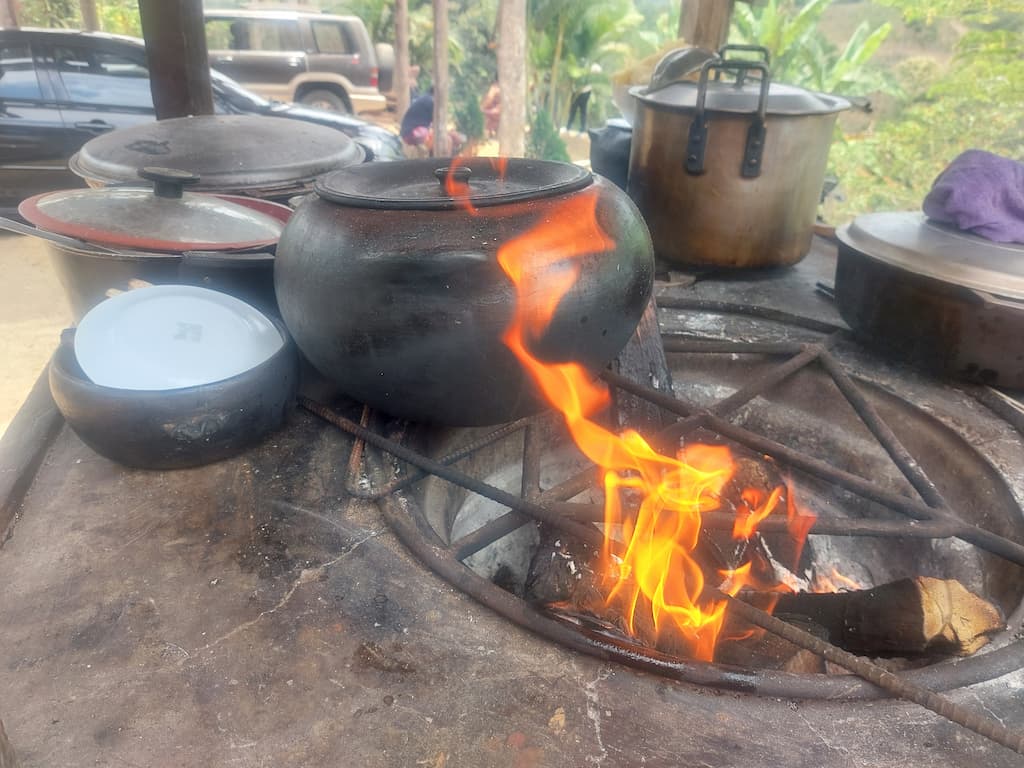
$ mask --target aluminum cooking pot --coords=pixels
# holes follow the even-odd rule
[[[577,362],[595,373],[625,346],[646,307],[653,285],[653,255],[649,235],[640,215],[627,196],[612,184],[573,165],[533,160],[473,158],[461,163],[458,172],[469,172],[468,194],[449,195],[445,182],[450,174],[442,158],[357,166],[327,176],[317,182],[317,197],[299,206],[281,236],[275,268],[277,296],[283,317],[298,346],[311,363],[349,395],[393,415],[424,422],[467,426],[500,423],[539,411],[545,407],[529,376],[501,339],[517,307],[514,286],[496,261],[500,245],[544,223],[559,225],[551,213],[573,198],[593,204],[598,224],[615,244],[594,241],[593,250],[581,258],[579,278],[561,301],[547,330],[533,350],[547,361]],[[539,282],[564,270],[564,262],[533,268]]]
[[[45,239],[76,321],[104,298],[110,289],[127,290],[134,279],[156,284],[183,283],[216,289],[243,299],[265,311],[277,312],[273,286],[273,252],[291,209],[272,202],[245,197],[184,192],[182,187],[198,183],[199,176],[173,169],[148,168],[138,173],[154,186],[123,186],[100,189],[75,189],[42,194],[22,201],[18,213],[34,227],[0,218],[0,228]]]
[[[851,105],[844,99],[771,82],[767,50],[755,48],[762,60],[730,58],[734,50],[745,46],[725,46],[718,56],[703,63],[698,83],[687,80],[630,89],[637,102],[630,158],[628,190],[649,225],[657,255],[683,265],[734,267],[765,267],[796,263],[808,253],[826,168],[828,153],[837,114]]]
[[[996,243],[926,218],[921,212],[888,212],[863,215],[836,231],[839,244],[835,292],[840,315],[865,343],[899,360],[981,384],[1024,389],[1024,245]]]

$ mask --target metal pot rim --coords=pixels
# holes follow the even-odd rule
[[[464,210],[468,207],[487,207],[536,200],[574,192],[590,186],[595,178],[590,172],[574,164],[522,158],[431,158],[359,165],[336,171],[317,180],[314,189],[322,199],[345,206],[381,210]],[[446,186],[446,181],[454,177],[456,186]],[[457,179],[460,172],[467,173],[466,180]]]
[[[836,230],[836,235],[841,244],[865,256],[917,275],[996,296],[1024,301],[1024,245],[995,242],[935,221],[916,211],[866,213]]]

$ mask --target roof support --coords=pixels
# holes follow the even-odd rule
[[[140,13],[148,60],[152,93],[157,119],[161,119],[214,113],[203,14],[202,0],[139,0]]]

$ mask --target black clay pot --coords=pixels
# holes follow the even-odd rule
[[[504,169],[490,159],[476,158],[460,163],[459,174],[469,169],[468,196],[463,185],[453,198],[434,175],[449,161],[434,159],[359,166],[331,174],[317,183],[318,197],[300,206],[281,235],[275,265],[275,288],[282,315],[299,348],[318,369],[351,396],[395,416],[426,422],[464,426],[496,424],[543,410],[545,406],[531,379],[501,339],[517,305],[514,286],[497,261],[498,247],[564,212],[563,204],[575,197],[593,204],[597,222],[615,245],[599,242],[581,260],[577,282],[561,300],[546,333],[531,345],[535,355],[548,362],[578,362],[595,374],[621,350],[636,328],[653,288],[653,254],[650,237],[639,212],[625,194],[609,182],[571,165],[511,158]],[[547,268],[554,274],[565,268],[565,262]]]
[[[297,353],[280,321],[274,321],[286,342],[281,349],[261,364],[238,375],[210,384],[167,390],[137,391],[98,386],[84,375],[75,356],[73,331],[66,331],[49,365],[49,382],[54,401],[72,430],[94,451],[122,465],[146,469],[174,469],[204,465],[239,453],[281,425],[294,399],[298,375]]]

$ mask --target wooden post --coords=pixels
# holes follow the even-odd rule
[[[503,156],[522,157],[525,153],[526,98],[526,0],[500,0],[498,26],[498,48],[497,52],[499,85],[501,90],[501,108],[498,131],[499,153]]]
[[[439,157],[446,157],[450,155],[450,145],[447,126],[448,118],[448,72],[449,64],[448,47],[449,43],[448,0],[433,0],[434,30],[434,79],[433,154]]]
[[[98,15],[97,11],[96,0],[79,0],[82,19],[82,29],[86,31],[96,31],[100,28]]]
[[[727,41],[734,0],[682,0],[678,34],[687,44],[709,50],[716,51]]]
[[[410,66],[409,23],[408,0],[396,0],[394,13],[395,33],[395,52],[393,85],[396,95],[396,116],[400,120],[407,110],[410,102]]]
[[[150,73],[151,88],[157,120],[192,115],[213,114],[213,104],[203,16],[202,0],[139,0],[140,14]]]
[[[0,27],[11,28],[17,28],[19,25],[18,4],[18,0],[0,0]]]

